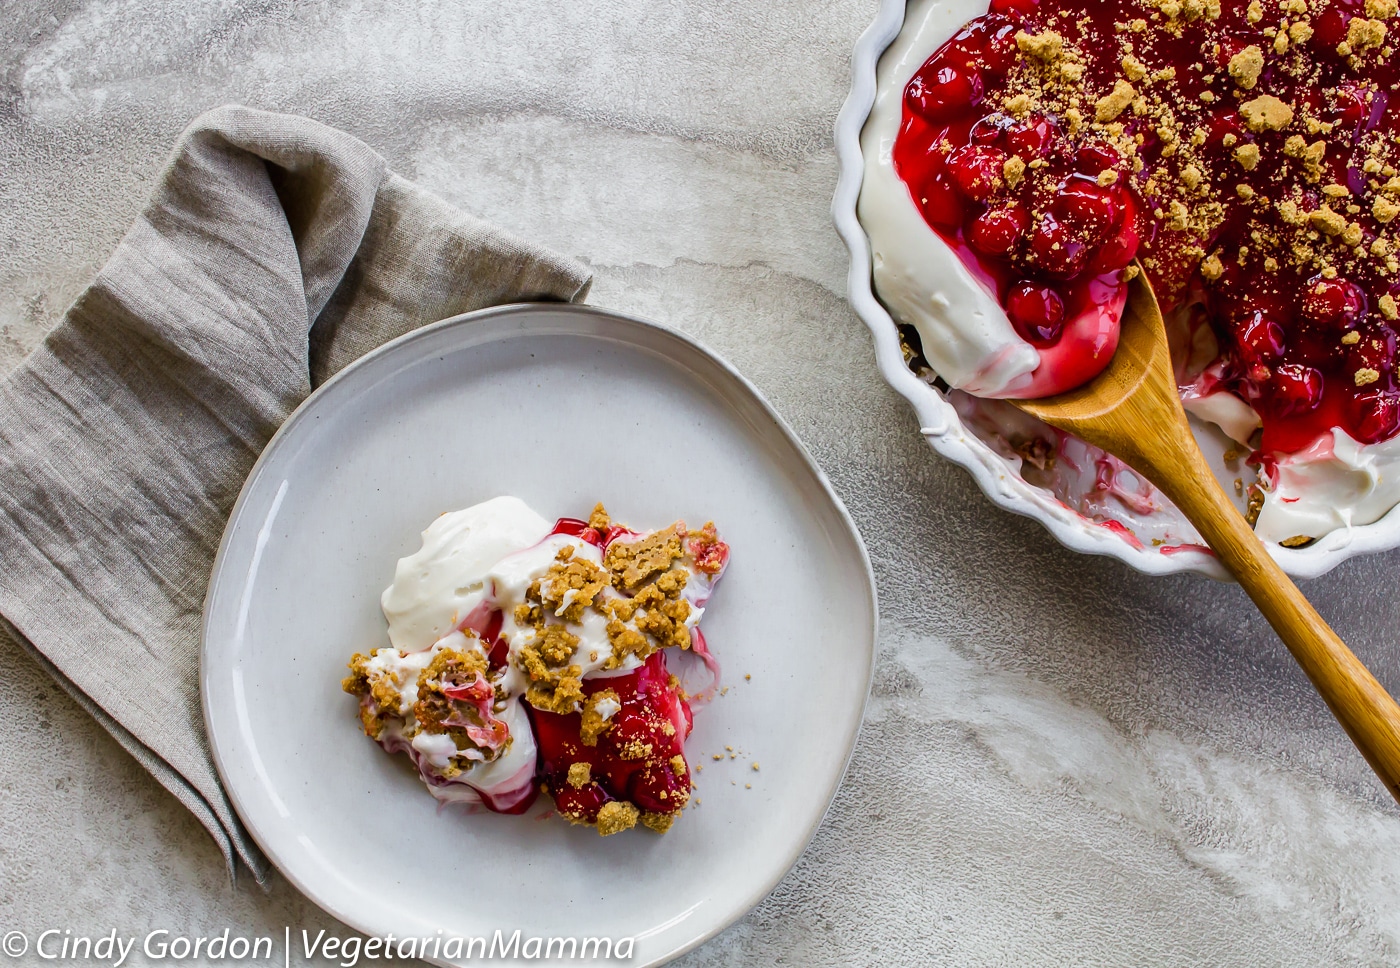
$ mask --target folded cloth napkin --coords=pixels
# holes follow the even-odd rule
[[[0,384],[0,612],[6,629],[145,767],[198,817],[220,845],[233,876],[241,859],[261,884],[269,867],[231,808],[212,762],[199,699],[199,628],[208,578],[227,516],[259,452],[280,424],[318,384],[365,352],[420,325],[470,310],[514,301],[582,299],[590,282],[585,268],[494,230],[387,170],[384,159],[354,137],[304,118],[225,106],[199,117],[183,134],[149,204],[94,280],[39,349]]]

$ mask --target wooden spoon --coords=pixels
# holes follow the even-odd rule
[[[1396,800],[1400,802],[1400,707],[1325,622],[1271,556],[1211,473],[1191,432],[1178,395],[1161,312],[1149,282],[1139,266],[1123,317],[1119,344],[1110,365],[1089,384],[1055,397],[1011,402],[1037,418],[1117,456],[1163,491],[1190,521],[1239,582],[1288,647],[1363,756]]]

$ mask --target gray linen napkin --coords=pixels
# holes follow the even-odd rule
[[[304,118],[224,106],[199,117],[184,133],[150,203],[94,280],[39,349],[0,385],[0,611],[1,623],[128,751],[201,820],[222,849],[233,876],[240,858],[261,884],[269,866],[235,816],[212,763],[197,690],[201,613],[210,568],[229,512],[252,464],[277,427],[318,384],[366,351],[413,328],[454,314],[512,301],[582,299],[590,283],[586,269],[488,227],[389,171],[381,157],[355,138]]]

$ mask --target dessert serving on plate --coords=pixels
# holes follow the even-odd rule
[[[1054,395],[1092,380],[1114,354],[1129,279],[1141,261],[1166,312],[1183,403],[1198,421],[1218,427],[1219,454],[1261,537],[1292,546],[1381,518],[1400,500],[1400,396],[1394,373],[1399,277],[1400,151],[1392,97],[1396,0],[1251,0],[1109,0],[1103,3],[996,0],[990,9],[951,0],[911,3],[901,31],[880,65],[878,91],[862,136],[864,171],[857,212],[870,244],[874,289],[901,330],[909,364],[949,397],[960,417],[1020,475],[1086,517],[1165,552],[1191,545],[1191,536],[1163,496],[1112,458],[997,401]]]
[[[658,531],[639,533],[613,523],[600,503],[587,521],[564,518],[552,525],[516,497],[501,497],[438,517],[423,533],[421,550],[399,561],[393,582],[381,596],[390,645],[353,657],[343,689],[360,698],[360,720],[367,735],[388,751],[408,754],[431,794],[444,803],[478,804],[496,812],[523,813],[543,789],[563,817],[607,835],[641,824],[665,833],[690,800],[691,778],[683,747],[692,725],[691,702],[710,698],[719,672],[698,625],[707,602],[728,561],[729,550],[711,523],[692,531],[681,521]],[[667,664],[677,652],[688,652],[705,665],[711,684],[691,697]]]

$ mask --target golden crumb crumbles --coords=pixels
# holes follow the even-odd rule
[[[601,836],[609,836],[635,826],[638,821],[640,813],[635,805],[626,801],[612,801],[602,806],[598,812],[596,824],[598,832]]]
[[[541,791],[553,797],[559,815],[607,836],[639,825],[664,834],[689,802],[691,781],[682,746],[693,718],[687,697],[662,650],[698,648],[708,668],[715,666],[694,626],[729,555],[711,523],[692,531],[679,521],[657,533],[638,533],[617,525],[600,502],[586,521],[562,517],[544,539],[508,550],[475,582],[454,574],[451,619],[446,608],[427,617],[408,608],[384,606],[395,646],[421,643],[427,631],[437,638],[429,648],[384,648],[352,657],[342,688],[358,698],[361,726],[390,753],[407,753],[432,793],[444,802],[483,803],[492,810],[518,813]],[[532,512],[515,498],[501,498],[442,516],[424,534],[424,551],[398,573],[415,575],[411,591],[396,587],[384,595],[412,602],[429,577],[433,561],[449,558],[453,542],[496,514],[512,515],[524,534],[533,530]],[[505,755],[504,769],[472,772]],[[534,743],[520,743],[519,729],[530,729]]]

